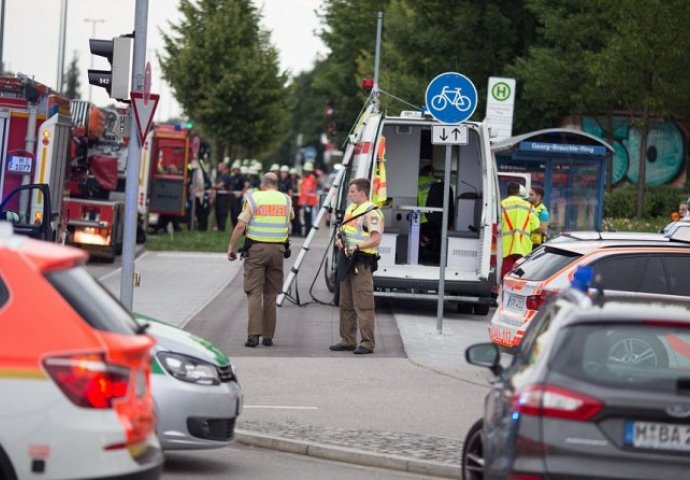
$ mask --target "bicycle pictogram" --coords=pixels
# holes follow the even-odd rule
[[[443,86],[442,91],[431,99],[431,105],[435,110],[442,111],[446,109],[449,104],[456,108],[459,112],[465,112],[472,107],[472,102],[470,98],[461,94],[461,88],[459,87],[452,89],[447,86]]]

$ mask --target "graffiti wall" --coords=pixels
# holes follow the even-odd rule
[[[687,125],[672,122],[652,124],[648,137],[648,145],[646,159],[646,184],[651,185],[658,185],[667,184],[680,187],[685,184],[687,175],[687,161],[689,132]],[[639,148],[641,136],[638,128],[632,125],[630,119],[626,117],[613,117],[613,141],[612,145],[615,150],[613,161],[612,185],[626,183],[636,184],[639,177]],[[580,130],[598,137],[606,141],[606,134],[602,126],[606,126],[606,118],[583,116],[581,117],[569,117],[563,126]]]

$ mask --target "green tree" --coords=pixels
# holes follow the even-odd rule
[[[282,142],[287,132],[288,123],[288,100],[285,74],[279,70],[277,50],[271,45],[268,32],[259,28],[260,14],[251,0],[181,0],[179,9],[183,17],[179,24],[170,24],[170,32],[162,32],[165,53],[159,57],[165,79],[171,84],[177,99],[189,118],[216,147],[216,156],[265,156]]]
[[[334,111],[333,118],[336,132],[334,145],[341,144],[356,118],[366,97],[361,88],[362,75],[358,68],[361,58],[372,58],[375,49],[377,12],[385,8],[389,1],[385,0],[374,1],[368,0],[327,0],[320,14],[323,27],[319,35],[330,50],[328,55],[314,75],[313,88],[318,95],[327,95],[327,100],[321,107],[321,113],[327,105],[331,105]],[[369,75],[373,77],[373,61]]]
[[[81,86],[79,78],[78,57],[77,51],[74,51],[72,60],[69,65],[67,72],[65,74],[65,78],[62,92],[68,99],[80,99],[81,97],[80,88]]]
[[[535,22],[533,16],[523,8],[523,1],[487,0],[482,2],[450,0],[427,0],[423,2],[411,0],[392,0],[384,20],[384,42],[382,58],[381,88],[416,105],[423,105],[426,86],[436,75],[448,71],[457,71],[469,77],[477,87],[481,98],[485,98],[488,77],[505,74],[505,67],[515,56],[523,54],[535,35]],[[399,103],[389,105],[389,109],[395,111],[405,107]],[[359,67],[364,68],[373,63],[367,61]],[[478,108],[476,115],[483,115],[483,109]]]
[[[647,163],[655,160],[654,154],[647,151],[648,136],[652,122],[688,118],[689,98],[685,93],[687,89],[687,72],[690,65],[690,31],[686,22],[690,15],[690,2],[683,0],[649,0],[645,2],[637,2],[630,0],[613,0],[606,3],[611,19],[612,33],[606,45],[599,53],[588,56],[597,86],[604,88],[630,116],[632,122],[640,129],[639,160],[636,203],[636,216],[642,218]]]

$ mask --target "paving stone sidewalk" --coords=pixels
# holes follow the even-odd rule
[[[236,426],[240,429],[287,439],[312,442],[340,447],[355,449],[387,455],[404,456],[424,461],[440,463],[460,467],[461,461],[462,441],[440,437],[434,437],[411,434],[377,431],[352,430],[337,428],[301,425],[286,423],[279,424],[266,422],[240,420]]]

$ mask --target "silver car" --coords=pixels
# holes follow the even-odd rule
[[[469,363],[490,368],[497,376],[486,399],[484,418],[469,431],[463,450],[463,479],[515,479],[687,479],[690,465],[690,302],[679,300],[601,296],[593,299],[572,290],[547,304],[533,320],[511,365],[505,369],[499,364],[500,356],[493,343],[470,346],[465,354]]]
[[[147,332],[155,338],[157,343],[153,351],[151,374],[151,386],[158,419],[158,434],[163,450],[204,449],[226,447],[234,438],[235,423],[243,407],[243,394],[238,381],[235,369],[225,354],[208,341],[183,330],[135,313],[138,322],[148,324]]]

